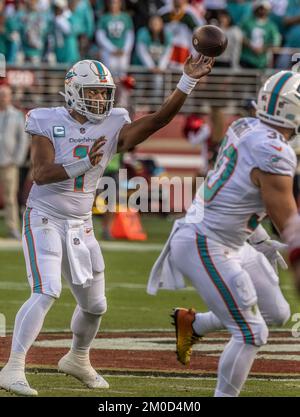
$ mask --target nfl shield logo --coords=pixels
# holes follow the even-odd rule
[[[84,134],[86,130],[84,129],[86,128],[80,128],[80,133],[83,134]]]
[[[80,243],[80,239],[78,238],[74,238],[73,241],[74,246],[75,245],[79,245]]]

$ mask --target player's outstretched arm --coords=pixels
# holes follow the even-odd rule
[[[121,130],[119,136],[118,151],[123,152],[131,149],[138,144],[144,141],[151,135],[169,123],[180,110],[186,99],[201,78],[210,73],[214,63],[214,58],[208,58],[201,55],[194,57],[191,54],[187,59],[184,65],[184,71],[175,91],[170,96],[157,112],[143,117],[130,124],[125,125]]]
[[[33,179],[37,185],[41,185],[63,181],[83,174],[100,162],[103,154],[101,147],[107,142],[104,137],[97,139],[94,143],[88,154],[85,158],[66,164],[58,164],[54,163],[55,159],[55,153],[53,145],[47,137],[36,135],[32,135],[31,158],[32,175]]]

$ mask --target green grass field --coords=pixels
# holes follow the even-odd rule
[[[209,397],[213,396],[215,386],[216,382],[215,378],[174,378],[123,376],[116,377],[103,374],[110,385],[110,390],[98,391],[96,396],[100,398],[103,397]],[[82,388],[82,384],[75,379],[64,375],[40,374],[36,375],[32,374],[28,374],[28,380],[30,384],[38,390],[40,396],[49,397],[67,397],[71,396],[82,397],[95,397],[95,391]],[[300,381],[280,380],[264,380],[252,379],[246,382],[241,397],[300,397]],[[0,397],[10,395],[0,390]]]
[[[143,223],[149,235],[148,243],[138,243],[139,252],[129,247],[125,250],[107,249],[103,250],[106,266],[106,288],[109,308],[101,324],[101,331],[138,329],[136,330],[162,329],[171,330],[169,314],[174,306],[193,306],[200,310],[205,308],[200,298],[190,287],[180,291],[160,291],[156,297],[146,295],[146,287],[149,271],[159,253],[159,244],[164,242],[172,225],[169,220],[153,217],[144,219]],[[211,396],[216,382],[213,378],[181,378],[120,376],[108,375],[107,378],[112,388],[100,395],[113,397],[124,396]],[[7,331],[12,330],[15,315],[20,306],[30,294],[26,279],[25,266],[22,252],[2,249],[0,253],[0,312],[5,314],[7,322]],[[89,396],[96,395],[93,391],[82,389],[82,385],[72,378],[57,374],[29,374],[28,379],[41,395],[48,396]],[[243,392],[244,396],[293,396],[300,395],[300,381],[285,380],[249,380]],[[48,315],[44,324],[43,331],[69,331],[70,321],[75,304],[74,300],[68,289],[64,286],[61,298],[56,303]],[[295,294],[290,275],[285,273],[280,275],[283,291],[290,303],[293,314],[299,311],[299,299]],[[100,237],[100,221],[95,219],[95,228]],[[151,243],[155,244],[149,249],[141,251],[142,246]],[[0,221],[0,236],[4,234],[4,227]],[[9,395],[0,390],[0,396]],[[293,323],[289,322],[285,327],[290,328]]]

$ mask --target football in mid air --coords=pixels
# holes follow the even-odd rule
[[[216,57],[222,54],[225,50],[228,44],[228,40],[225,34],[219,27],[212,25],[205,25],[198,28],[194,31],[192,39],[193,46],[197,52],[202,54],[208,57]]]

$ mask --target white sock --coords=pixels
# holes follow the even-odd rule
[[[194,324],[193,322],[192,326],[196,334],[199,335],[203,336],[208,333],[215,331],[224,329],[225,328],[221,322],[216,315],[212,312],[209,312],[205,313],[197,313],[195,319]]]
[[[76,350],[72,347],[69,353],[70,356],[71,354],[71,360],[73,356],[76,363],[83,367],[91,366],[89,355],[89,349],[87,350]]]
[[[44,294],[39,294],[33,293],[29,299],[22,305],[16,316],[10,358],[5,368],[9,367],[15,369],[24,370],[25,366],[25,358],[28,351],[38,335],[42,327],[46,315],[54,301],[54,298]]]
[[[247,344],[238,341],[232,337],[222,354],[219,362],[218,371],[218,380],[214,397],[237,397],[239,394],[247,378],[259,348],[258,346]]]
[[[77,305],[73,314],[71,325],[71,329],[73,333],[72,347],[72,351],[83,352],[88,352],[93,341],[98,331],[100,324],[102,316],[96,315],[89,313],[85,312]]]
[[[3,368],[3,371],[8,370],[11,372],[18,371],[24,371],[25,367],[25,353],[17,352],[11,352],[10,355],[9,359],[7,363]]]

